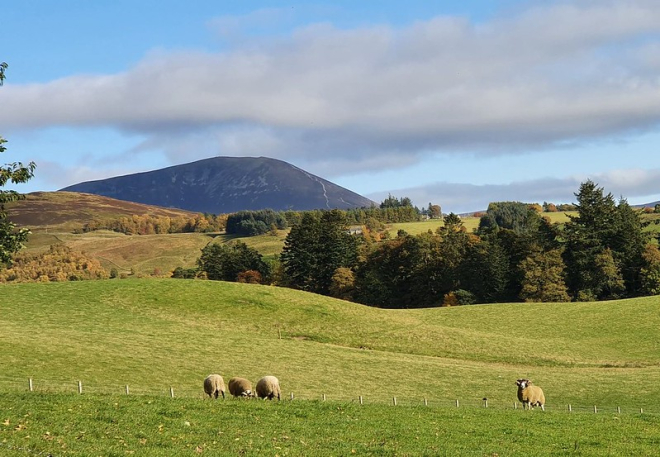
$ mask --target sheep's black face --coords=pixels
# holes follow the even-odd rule
[[[518,388],[524,389],[526,388],[529,382],[528,380],[524,379],[520,379],[515,383],[520,387]]]

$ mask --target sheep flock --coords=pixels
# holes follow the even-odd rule
[[[252,389],[252,384],[248,379],[241,377],[232,377],[228,383],[228,388],[231,395],[236,398],[249,398],[256,397],[271,400],[275,398],[281,401],[281,388],[278,378],[274,376],[269,375],[261,378],[257,381],[255,390]],[[540,387],[533,385],[531,380],[522,378],[515,381],[518,388],[517,394],[518,400],[522,403],[523,409],[531,409],[538,406],[545,412],[545,396],[543,391]],[[204,392],[211,398],[218,398],[220,394],[225,398],[225,384],[222,376],[218,374],[210,374],[203,380]]]

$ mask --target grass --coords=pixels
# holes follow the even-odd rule
[[[28,377],[34,377],[35,384],[52,390],[73,389],[80,378],[89,392],[121,392],[127,383],[136,392],[166,393],[171,385],[180,395],[200,397],[200,379],[211,372],[254,379],[271,372],[283,379],[283,388],[301,398],[314,399],[325,393],[332,399],[347,400],[362,395],[375,402],[388,403],[394,395],[414,405],[424,397],[451,405],[455,399],[479,404],[482,397],[491,398],[491,404],[510,405],[515,399],[514,380],[525,375],[549,390],[549,404],[558,409],[569,403],[589,407],[595,404],[651,408],[660,406],[660,384],[647,380],[660,378],[660,301],[657,297],[597,303],[537,304],[508,304],[414,310],[382,310],[288,289],[223,282],[143,279],[69,283],[5,285],[0,323],[2,327],[0,365],[4,367],[0,378],[24,388]],[[328,383],[328,378],[344,381]]]
[[[660,299],[656,297],[596,303],[539,304],[507,304],[413,310],[377,309],[298,291],[265,286],[207,281],[150,279],[131,279],[61,283],[3,285],[0,306],[0,405],[0,454],[105,455],[161,455],[208,453],[221,455],[353,455],[453,455],[655,455],[660,438]],[[295,401],[269,402],[203,399],[202,379],[212,372],[256,380],[267,373],[279,376],[286,399],[294,392]],[[528,376],[544,389],[548,401],[546,412],[513,410],[516,394],[514,380]],[[82,381],[83,395],[77,395],[77,380]],[[26,392],[30,377],[36,392]],[[482,408],[483,398],[488,397],[489,409]],[[172,387],[176,398],[168,398]]]
[[[467,408],[399,407],[327,401],[304,401],[264,402],[235,400],[213,401],[141,396],[111,396],[60,394],[0,394],[0,401],[4,406],[0,424],[0,454],[19,455],[99,455],[110,456],[143,455],[161,456],[207,454],[216,455],[333,456],[337,455],[520,456],[576,455],[583,456],[624,455],[656,455],[660,442],[660,424],[657,416],[634,414],[591,414]]]

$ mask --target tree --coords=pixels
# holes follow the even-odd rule
[[[239,280],[239,275],[248,271],[254,271],[259,273],[264,280],[270,277],[270,267],[262,260],[262,256],[254,249],[249,247],[241,241],[225,244],[212,243],[202,249],[202,254],[198,261],[199,269],[205,272],[209,280],[217,280],[233,282]],[[253,273],[247,276],[255,277]]]
[[[540,251],[535,252],[530,255],[520,263],[519,267],[523,272],[523,277],[520,298],[528,302],[566,302],[570,301],[564,279],[564,274],[565,266],[559,249],[546,252]]]
[[[11,262],[12,255],[20,250],[30,233],[29,229],[23,228],[16,231],[15,226],[8,218],[5,209],[5,204],[11,202],[24,198],[24,196],[13,190],[1,190],[9,182],[15,184],[24,183],[33,177],[33,172],[36,166],[32,161],[26,166],[19,162],[13,162],[0,167],[0,264],[7,264]],[[0,84],[1,86],[5,78],[6,63],[2,62],[0,65]],[[8,141],[0,136],[0,153],[3,153],[6,149],[3,145]]]
[[[577,216],[569,216],[570,220],[566,224],[562,235],[565,240],[564,258],[567,268],[567,284],[572,294],[577,297],[581,293],[585,299],[591,296],[602,299],[619,297],[625,294],[632,295],[643,293],[641,270],[646,264],[644,253],[650,238],[644,231],[640,213],[629,206],[625,199],[621,199],[617,206],[611,194],[604,195],[603,189],[593,182],[589,180],[581,185],[577,195]]]
[[[293,227],[285,240],[285,244],[280,257],[288,285],[294,288],[313,292],[328,295],[333,281],[333,276],[338,268],[353,268],[357,263],[359,237],[349,233],[345,212],[338,210],[331,210],[320,213],[305,213],[300,224]]]

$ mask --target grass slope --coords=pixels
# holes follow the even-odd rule
[[[479,405],[483,397],[491,398],[491,405],[511,405],[515,398],[515,378],[527,376],[546,389],[550,408],[564,408],[566,404],[657,408],[660,404],[660,383],[648,381],[660,378],[660,301],[657,297],[597,303],[563,304],[509,304],[415,310],[383,310],[287,289],[224,282],[146,279],[44,284],[3,285],[0,366],[5,367],[0,378],[23,388],[29,376],[44,389],[75,389],[75,380],[83,380],[87,391],[120,392],[127,383],[136,392],[166,393],[171,385],[182,395],[201,397],[200,380],[210,372],[254,379],[271,372],[282,379],[284,390],[302,398],[317,399],[323,394],[343,401],[363,395],[368,401],[386,403],[395,396],[414,405],[425,397],[437,404],[452,404],[456,398]]]
[[[597,303],[492,305],[414,310],[381,310],[288,289],[208,281],[131,279],[65,283],[4,285],[0,305],[0,405],[0,454],[105,455],[163,455],[208,453],[224,455],[656,455],[660,440],[660,304],[658,297]],[[285,397],[294,392],[296,400],[277,403],[235,400],[205,401],[201,381],[210,372],[253,379],[269,373],[280,377]],[[546,412],[513,410],[516,399],[515,378],[528,376],[544,388],[548,402]],[[78,379],[83,382],[83,395],[76,394]],[[26,392],[30,376],[36,392]],[[482,397],[489,398],[489,409],[482,408]],[[177,397],[168,398],[171,386]]]

